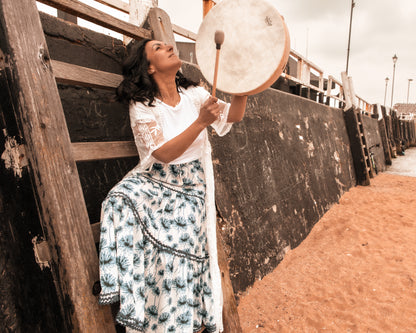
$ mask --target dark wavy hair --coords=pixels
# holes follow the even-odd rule
[[[131,101],[135,101],[152,106],[156,96],[159,95],[159,88],[152,76],[148,74],[148,70],[149,62],[146,55],[145,48],[147,42],[152,41],[149,39],[144,39],[139,42],[134,42],[129,45],[128,54],[122,65],[123,80],[117,88],[116,91],[117,99],[122,102],[127,103]],[[175,79],[177,88],[182,87],[186,89],[191,86],[197,86],[200,84],[187,78],[179,71],[177,71]]]

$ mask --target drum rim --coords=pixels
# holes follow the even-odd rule
[[[271,75],[256,86],[250,87],[244,91],[232,89],[231,87],[224,87],[218,81],[217,85],[217,89],[229,94],[238,95],[252,95],[260,92],[271,86],[280,76],[283,72],[289,57],[290,51],[290,41],[289,32],[284,18],[270,2],[263,0],[262,1],[256,0],[246,0],[242,3],[251,3],[257,5],[262,2],[268,7],[272,7],[276,12],[272,14],[277,14],[280,19],[280,26],[283,27],[284,33],[281,46],[282,53],[280,57],[280,61],[276,61],[277,66],[274,69],[270,74]],[[200,55],[201,49],[201,37],[201,30],[206,29],[204,25],[208,22],[212,21],[212,16],[216,15],[216,11],[222,10],[221,8],[228,0],[224,0],[214,7],[206,17],[199,28],[195,46],[196,56],[199,67],[202,74],[209,83],[212,84],[211,74],[206,76],[207,69],[204,65],[205,59]],[[212,47],[215,48],[215,45],[213,41],[213,46],[209,46],[209,51],[212,52]],[[208,31],[213,29],[208,27]],[[220,57],[220,67],[221,65],[221,55]]]

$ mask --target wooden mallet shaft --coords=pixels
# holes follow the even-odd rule
[[[220,30],[218,30],[215,32],[215,36],[214,38],[216,46],[216,57],[215,64],[214,75],[212,91],[212,96],[215,97],[216,92],[217,78],[218,72],[219,58],[221,46],[223,44],[224,40],[224,32]]]

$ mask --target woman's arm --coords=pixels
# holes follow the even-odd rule
[[[245,111],[247,99],[248,95],[242,96],[233,95],[228,115],[227,122],[232,122],[232,123],[241,121],[243,119]]]
[[[187,149],[191,145],[201,132],[218,118],[220,112],[218,103],[217,103],[217,99],[211,96],[202,106],[198,117],[187,129],[177,136],[167,142],[158,149],[153,152],[152,154],[155,158],[164,163],[168,163],[174,160],[183,154]]]

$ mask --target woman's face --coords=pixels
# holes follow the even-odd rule
[[[178,57],[173,50],[173,46],[157,40],[153,40],[146,43],[145,50],[149,64],[148,72],[152,75],[156,73],[167,73],[172,72],[175,74],[179,69],[181,65],[181,61]]]

